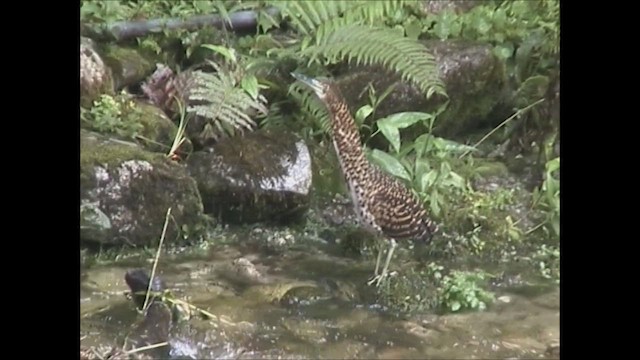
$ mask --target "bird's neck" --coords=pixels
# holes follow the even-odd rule
[[[366,169],[367,163],[360,140],[360,135],[356,124],[351,114],[347,105],[343,102],[338,103],[330,105],[329,108],[331,116],[331,124],[334,146],[344,172],[348,177],[355,173],[354,169]]]

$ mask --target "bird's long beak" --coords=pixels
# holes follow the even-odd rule
[[[298,73],[292,72],[291,75],[295,78],[303,83],[308,86],[318,94],[321,94],[323,89],[322,85],[319,81],[315,79]]]

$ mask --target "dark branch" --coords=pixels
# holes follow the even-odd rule
[[[257,13],[252,10],[246,10],[229,14],[229,23],[220,14],[202,15],[194,16],[187,19],[180,19],[176,18],[168,19],[155,19],[143,21],[119,21],[104,25],[92,27],[84,24],[80,32],[98,40],[112,40],[119,41],[126,40],[147,35],[151,33],[158,33],[164,30],[184,29],[189,31],[193,31],[207,26],[211,26],[219,28],[225,27],[231,31],[243,31],[254,29],[257,25]],[[265,10],[270,16],[274,17],[279,15],[279,10],[275,8],[269,8]]]

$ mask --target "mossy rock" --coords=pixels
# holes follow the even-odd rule
[[[104,62],[111,68],[113,75],[115,89],[120,89],[141,82],[155,70],[156,65],[154,59],[151,59],[137,49],[129,48],[110,44],[103,47],[102,51]]]
[[[147,102],[135,99],[125,93],[121,93],[112,97],[108,104],[109,109],[97,109],[103,104],[98,102],[97,107],[85,111],[84,116],[85,121],[81,121],[82,128],[118,138],[125,141],[133,141],[149,151],[167,154],[170,150],[175,137],[178,131],[178,127],[160,108]],[[191,153],[193,147],[190,140],[186,139],[179,152],[183,154]],[[103,97],[103,101],[110,100]]]
[[[112,70],[106,65],[96,47],[95,43],[90,39],[85,37],[81,37],[80,50],[80,105],[85,108],[90,108],[97,99],[103,94],[114,94],[114,89]]]
[[[81,242],[114,245],[134,245],[157,246],[162,232],[168,208],[171,208],[171,220],[167,229],[165,244],[182,243],[187,240],[181,230],[185,228],[196,229],[203,229],[207,219],[203,214],[202,202],[195,182],[187,173],[185,168],[167,159],[163,155],[147,152],[135,144],[109,138],[81,129],[80,178],[81,205],[87,210],[92,205],[91,214],[86,211],[85,222],[81,228]],[[203,234],[191,233],[192,236],[199,236]]]
[[[434,129],[434,134],[445,137],[452,137],[485,125],[494,125],[494,119],[487,118],[494,107],[503,101],[506,95],[507,76],[505,65],[493,53],[489,45],[470,42],[448,40],[450,41],[424,41],[423,43],[434,56],[438,66],[439,75],[445,84],[449,102],[444,112],[438,116]],[[433,113],[445,104],[446,100],[442,97],[426,98],[415,85],[401,80],[400,75],[386,70],[378,66],[350,66],[337,70],[340,74],[337,78],[337,84],[354,114],[361,107],[369,103],[368,85],[373,85],[379,95],[394,85],[393,91],[376,107],[376,119],[366,119],[370,122],[398,112],[416,111]],[[428,130],[423,125],[416,125],[408,129],[401,130],[402,139],[411,140]],[[378,139],[371,144],[381,146],[385,143]]]
[[[142,135],[136,140],[146,149],[150,151],[157,152],[168,153],[178,131],[178,126],[158,107],[148,103],[140,101],[136,101],[134,110],[127,114],[128,121],[136,122],[142,125],[139,135]],[[190,139],[185,139],[185,143],[180,148],[180,152],[184,154],[190,153],[193,148]]]

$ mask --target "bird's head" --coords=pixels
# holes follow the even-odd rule
[[[298,80],[312,89],[321,101],[322,99],[324,102],[331,91],[331,87],[329,82],[325,80],[319,80],[321,79],[312,78],[295,72],[290,74]]]

